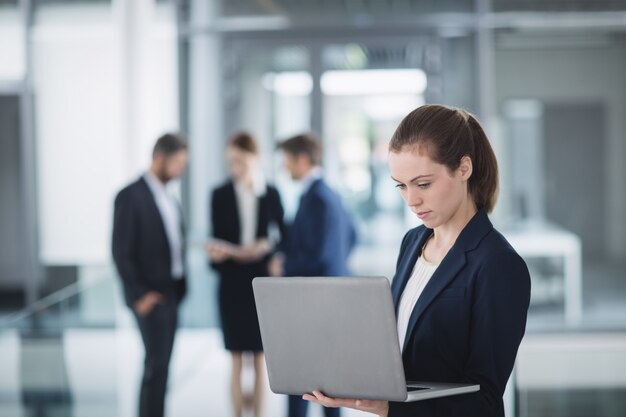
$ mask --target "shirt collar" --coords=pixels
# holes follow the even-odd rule
[[[152,172],[152,171],[149,170],[144,173],[144,178],[149,186],[153,191],[159,190],[160,191],[165,191],[165,184],[160,181]]]
[[[301,179],[302,187],[302,194],[306,193],[310,188],[316,180],[321,179],[323,175],[322,168],[318,166],[313,168]]]
[[[263,173],[259,171],[253,176],[252,183],[252,188],[251,190],[244,186],[244,185],[237,181],[232,180],[233,183],[236,190],[240,192],[250,192],[257,197],[261,197],[265,195],[267,191],[267,183]]]

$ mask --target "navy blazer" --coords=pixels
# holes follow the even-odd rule
[[[214,237],[223,240],[239,245],[241,237],[239,209],[233,181],[228,181],[211,192],[211,221]],[[272,186],[268,185],[266,193],[258,198],[258,211],[256,237],[258,239],[269,237],[270,225],[275,225],[282,236],[284,232],[283,216],[284,212],[278,191]],[[242,269],[242,264],[232,260],[228,260],[220,263],[211,263],[212,267],[222,274],[247,275]],[[267,274],[266,266],[269,256],[257,263],[249,264],[246,269],[257,269],[261,265],[266,271],[260,274]]]
[[[485,211],[480,209],[462,231],[453,246],[435,271],[412,311],[403,348],[403,361],[407,381],[423,381],[480,384],[480,392],[409,403],[390,403],[389,417],[405,416],[472,417],[504,416],[503,393],[514,364],[518,348],[524,334],[530,297],[530,278],[526,264],[500,233],[493,227]],[[401,296],[424,244],[433,231],[423,226],[408,231],[402,243],[392,287],[394,303],[397,311]]]
[[[286,239],[281,247],[285,254],[284,275],[289,276],[340,276],[349,275],[347,263],[349,255],[356,242],[356,233],[352,222],[341,202],[340,198],[321,178],[313,182],[308,190],[302,195],[296,215],[293,222],[287,230]]]
[[[183,297],[186,286],[185,277],[176,285],[171,274],[171,255],[169,243],[162,218],[151,191],[145,180],[142,176],[135,182],[129,185],[119,192],[115,200],[112,241],[112,253],[117,270],[122,280],[125,298],[127,305],[132,308],[137,300],[149,291],[153,290],[165,294],[176,293],[176,297]],[[184,227],[181,221],[181,234],[184,243]]]

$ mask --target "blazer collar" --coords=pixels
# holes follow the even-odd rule
[[[466,253],[476,248],[480,242],[493,228],[485,210],[481,209],[473,217],[460,233],[455,243],[435,271],[419,298],[411,314],[403,347],[404,351],[417,323],[424,312],[435,299],[440,294],[465,266],[466,260]],[[398,294],[394,294],[394,302],[397,310],[401,294],[410,276],[418,256],[421,252],[421,248],[426,240],[432,233],[432,229],[426,229],[411,246],[410,259],[404,264],[399,276],[402,280]]]
[[[164,221],[162,217],[161,213],[156,201],[154,194],[150,185],[143,174],[137,182],[143,188],[143,192],[146,194],[146,198],[152,208],[152,215],[157,218],[161,227],[163,234],[167,237]],[[177,206],[179,213],[181,236],[184,238],[186,234],[185,230],[186,228],[182,208],[179,203]]]
[[[422,233],[419,233],[415,240],[409,243],[406,252],[404,261],[400,265],[395,275],[396,279],[400,279],[400,285],[394,286],[393,289],[393,300],[396,313],[397,315],[401,296],[408,281],[419,256],[421,253],[421,249],[424,245],[426,241],[432,234],[434,230],[427,228],[425,228]]]
[[[311,195],[314,190],[321,184],[322,184],[323,180],[322,178],[314,178],[312,182],[308,184],[308,186],[303,192],[300,198],[301,201],[304,200]]]

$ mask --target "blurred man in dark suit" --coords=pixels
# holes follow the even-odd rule
[[[115,199],[112,244],[113,258],[122,281],[126,303],[134,313],[145,347],[144,373],[141,385],[139,404],[139,417],[162,417],[164,413],[164,404],[169,364],[177,323],[178,307],[186,291],[184,259],[184,230],[180,206],[165,187],[169,181],[182,175],[185,170],[188,157],[186,140],[179,134],[166,134],[159,138],[154,147],[152,163],[148,171],[137,180],[120,191]]]
[[[275,258],[270,264],[270,271],[273,275],[296,276],[349,276],[347,261],[356,240],[355,230],[351,220],[344,207],[338,194],[331,189],[322,178],[321,157],[321,145],[318,139],[308,133],[291,138],[279,144],[278,148],[283,152],[284,166],[294,180],[302,181],[303,190],[298,209],[292,224],[288,226],[285,237],[280,247],[284,256]],[[308,403],[299,396],[289,396],[289,417],[306,417]],[[339,408],[324,408],[325,417],[339,417]]]

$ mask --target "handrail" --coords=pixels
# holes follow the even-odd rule
[[[0,329],[7,327],[25,318],[34,313],[45,309],[60,303],[76,295],[86,291],[108,279],[103,277],[95,280],[87,284],[78,281],[68,285],[59,290],[36,301],[30,305],[7,316],[0,320]]]

